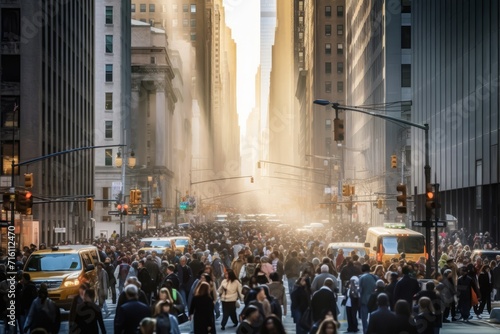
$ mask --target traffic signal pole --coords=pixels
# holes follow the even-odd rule
[[[429,125],[427,124],[421,125],[413,122],[383,114],[380,114],[365,110],[341,105],[338,103],[333,103],[327,100],[319,99],[312,102],[316,104],[325,106],[329,105],[336,110],[345,110],[362,113],[371,116],[407,125],[411,127],[415,127],[424,130],[424,136],[425,160],[424,171],[425,185],[430,184],[431,180],[431,168],[429,163],[430,159],[429,150]],[[431,278],[431,272],[432,268],[431,263],[430,249],[431,239],[430,237],[432,220],[426,214],[426,249],[427,253],[426,262],[426,278]],[[437,257],[437,240],[435,240],[435,252],[434,256]]]

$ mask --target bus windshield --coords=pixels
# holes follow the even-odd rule
[[[382,239],[382,244],[385,254],[399,254],[403,252],[408,254],[423,253],[424,251],[424,238],[421,236],[406,236],[402,237],[396,236],[384,236]]]

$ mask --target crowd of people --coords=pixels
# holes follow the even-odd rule
[[[471,308],[479,319],[485,308],[490,312],[492,297],[500,299],[500,260],[470,259],[471,247],[489,247],[494,244],[488,233],[468,241],[463,231],[441,237],[439,245],[439,268],[435,268],[432,278],[422,287],[417,279],[425,277],[425,257],[416,262],[406,261],[404,254],[382,263],[355,253],[345,254],[341,251],[334,254],[327,250],[328,243],[335,241],[363,241],[367,227],[362,224],[343,224],[314,235],[281,229],[267,222],[240,224],[199,223],[183,229],[168,228],[154,232],[132,233],[125,237],[114,234],[108,239],[96,239],[93,243],[99,249],[98,278],[96,286],[82,283],[79,294],[73,301],[69,316],[69,332],[107,333],[102,320],[110,315],[106,302],[109,296],[116,308],[114,324],[115,333],[180,333],[178,325],[190,321],[192,333],[217,333],[215,320],[221,317],[220,331],[232,325],[232,333],[286,333],[281,319],[288,316],[293,318],[296,333],[337,333],[339,329],[338,316],[340,312],[337,301],[341,298],[346,311],[348,332],[358,332],[358,317],[364,333],[399,333],[400,328],[407,328],[408,333],[437,333],[444,323],[460,320],[469,321]],[[47,295],[47,287],[43,285],[37,290],[28,273],[22,273],[23,264],[37,247],[32,245],[16,252],[18,283],[16,290],[16,318],[21,333],[35,333],[41,327],[47,333],[58,333],[61,318]],[[189,235],[192,242],[186,249],[172,249],[160,254],[155,251],[148,253],[142,250],[141,238],[155,236]],[[0,300],[5,308],[6,292],[4,257],[0,255]],[[287,291],[292,305],[287,305]]]

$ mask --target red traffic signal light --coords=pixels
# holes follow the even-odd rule
[[[406,185],[404,184],[399,184],[397,187],[397,191],[402,193],[396,197],[397,201],[401,203],[401,205],[397,207],[397,211],[400,213],[404,214],[407,213],[407,202]]]
[[[391,155],[391,168],[396,169],[397,167],[397,156],[395,155]]]

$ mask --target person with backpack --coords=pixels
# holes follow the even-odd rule
[[[248,284],[250,284],[249,283],[251,279],[255,274],[257,264],[255,263],[254,262],[254,258],[251,254],[249,257],[248,255],[246,262],[242,268],[240,273],[239,274],[240,279],[243,285]]]
[[[129,273],[130,267],[130,266],[128,262],[128,258],[124,257],[126,258],[123,258],[121,263],[116,267],[114,274],[115,279],[118,281],[118,288],[119,294],[121,294],[124,288],[125,283]]]

